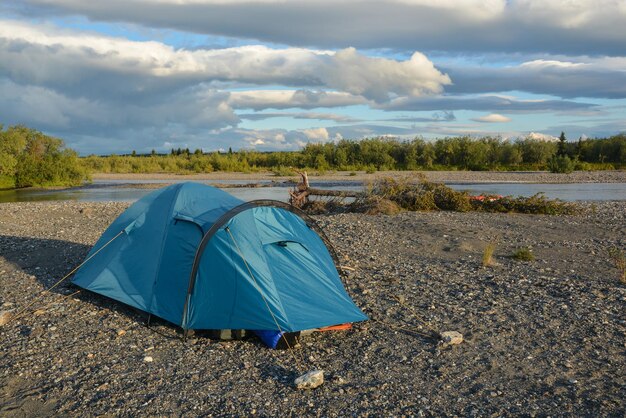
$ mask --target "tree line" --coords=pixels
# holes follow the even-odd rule
[[[248,172],[268,170],[281,174],[293,174],[292,168],[319,171],[335,170],[350,171],[419,170],[541,170],[563,171],[558,165],[568,164],[568,168],[580,170],[609,169],[618,169],[626,166],[626,134],[619,134],[608,138],[566,141],[563,133],[561,141],[551,142],[528,138],[510,141],[495,137],[474,138],[465,136],[437,139],[432,141],[419,138],[404,141],[396,139],[376,138],[357,140],[344,140],[320,144],[307,144],[302,150],[287,152],[262,152],[247,150],[205,153],[201,150],[172,149],[169,154],[158,154],[153,151],[149,154],[113,155],[104,157],[90,156],[83,159],[85,165],[93,172],[116,173],[149,173],[153,172],[196,173],[218,171],[237,171]]]
[[[74,151],[64,146],[63,141],[24,126],[4,127],[0,124],[0,188],[35,186],[41,187],[79,185],[89,178],[89,173],[199,173],[216,171],[239,172],[272,171],[279,175],[292,175],[295,169],[321,172],[332,170],[375,172],[385,170],[547,170],[565,172],[573,170],[618,169],[626,167],[626,133],[607,138],[567,141],[564,133],[556,143],[529,138],[509,141],[496,137],[473,138],[466,136],[426,140],[419,138],[404,140],[385,138],[371,138],[359,140],[344,139],[336,142],[309,144],[299,151],[262,152],[250,150],[205,153],[201,150],[173,149],[168,154],[159,154],[154,150],[146,154],[139,154],[135,151],[127,155],[91,156],[81,157]]]

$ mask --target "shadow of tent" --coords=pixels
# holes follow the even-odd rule
[[[53,239],[0,235],[0,256],[16,268],[34,277],[42,286],[41,290],[48,289],[78,265],[85,260],[91,246],[75,242]],[[68,295],[80,290],[82,291],[73,297],[93,305],[97,308],[111,310],[130,319],[140,322],[145,322],[147,314],[129,306],[108,298],[77,287],[71,283],[71,276],[50,292],[61,295]],[[43,298],[42,301],[33,305],[32,310],[36,310],[40,306],[47,305]],[[164,321],[158,321],[170,329],[177,330],[175,326]],[[39,291],[27,296],[32,298],[37,296]],[[0,304],[4,302],[0,297]]]

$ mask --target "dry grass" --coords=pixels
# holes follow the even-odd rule
[[[496,245],[495,243],[488,243],[483,251],[482,262],[483,267],[490,267],[494,265],[495,265],[495,261],[493,257],[495,251]]]
[[[616,247],[611,247],[613,248],[609,248],[608,253],[609,257],[619,272],[619,278],[621,282],[626,284],[626,257],[623,251]]]
[[[375,214],[379,213],[393,214],[402,210],[415,211],[423,211],[438,210],[464,212],[470,211],[541,214],[557,215],[568,214],[574,214],[580,211],[579,206],[572,203],[549,199],[540,194],[531,197],[495,196],[487,196],[482,200],[472,199],[467,192],[455,190],[441,183],[427,181],[424,175],[419,174],[415,176],[387,177],[377,179],[366,186],[366,190],[358,196],[354,202],[347,204],[337,201],[327,208],[342,211]],[[320,210],[319,205],[313,209]]]

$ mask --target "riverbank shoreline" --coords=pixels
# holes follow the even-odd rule
[[[415,178],[423,174],[430,181],[458,184],[471,183],[550,183],[557,184],[580,183],[626,183],[626,171],[620,170],[613,171],[577,171],[570,174],[561,174],[546,172],[454,171],[382,171],[369,174],[363,171],[351,172],[343,171],[329,172],[319,175],[308,173],[311,181],[317,181],[365,182],[384,177],[402,177]],[[271,172],[242,173],[238,172],[214,172],[208,173],[181,175],[166,173],[132,174],[93,173],[93,180],[104,181],[116,181],[129,180],[139,183],[144,180],[207,181],[273,181],[281,182],[293,180],[297,180],[298,176],[278,176]]]
[[[305,338],[299,350],[307,369],[325,369],[326,384],[311,392],[296,391],[291,384],[298,372],[290,353],[268,349],[256,341],[217,342],[200,336],[182,344],[173,326],[153,318],[153,326],[145,327],[145,315],[120,303],[77,288],[68,283],[43,296],[23,318],[0,328],[0,413],[8,415],[180,415],[186,412],[207,415],[288,415],[359,416],[366,415],[467,416],[546,415],[617,416],[624,412],[626,395],[626,325],[623,314],[626,303],[626,285],[619,282],[617,270],[606,255],[608,247],[626,248],[626,202],[600,202],[573,216],[440,212],[404,212],[394,216],[351,214],[315,216],[345,264],[355,269],[346,282],[351,296],[373,320],[357,324],[350,332],[314,334]],[[105,228],[130,204],[126,202],[24,202],[0,204],[0,310],[18,310],[81,262]],[[393,329],[384,322],[425,332],[424,324],[438,331],[454,330],[464,334],[465,343],[444,349],[431,340]],[[483,268],[480,257],[488,243],[495,244],[494,266]],[[521,247],[530,248],[536,259],[528,262],[516,261],[510,255]]]

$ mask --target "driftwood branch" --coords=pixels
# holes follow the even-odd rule
[[[310,187],[307,174],[306,172],[297,172],[301,177],[301,181],[293,188],[295,189],[289,191],[290,197],[290,204],[299,208],[302,208],[309,200],[309,196],[316,196],[339,197],[345,198],[348,197],[358,197],[358,192],[354,191],[329,190],[312,188]]]

